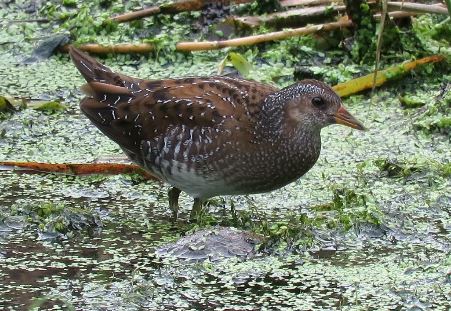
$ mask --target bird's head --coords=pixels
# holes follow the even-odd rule
[[[365,130],[363,124],[350,114],[343,105],[340,97],[335,93],[333,89],[326,84],[316,80],[303,80],[299,82],[281,90],[277,95],[282,97],[285,104],[285,115],[288,119],[288,123],[292,126],[308,126],[314,128],[320,129],[331,124],[340,124],[360,130]]]

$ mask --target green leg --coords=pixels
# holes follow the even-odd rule
[[[196,221],[202,212],[203,203],[201,199],[197,198],[194,198],[194,202],[190,215],[190,221]]]
[[[171,188],[168,193],[169,202],[169,206],[172,212],[172,220],[175,221],[177,220],[178,214],[178,207],[179,209],[178,202],[179,196],[181,192],[181,190],[175,187]]]

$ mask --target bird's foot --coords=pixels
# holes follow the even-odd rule
[[[190,215],[190,222],[199,222],[199,220],[200,218],[203,213],[203,203],[201,199],[195,197],[194,202]]]
[[[169,205],[170,210],[171,208],[172,214],[171,220],[174,222],[177,220],[178,215],[178,211],[179,207],[178,202],[179,196],[181,192],[181,190],[177,188],[174,187],[168,191]]]

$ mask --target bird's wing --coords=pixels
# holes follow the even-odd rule
[[[82,110],[96,126],[100,128],[104,133],[123,147],[130,150],[139,147],[142,140],[151,140],[156,137],[178,128],[198,129],[203,128],[211,130],[221,131],[228,128],[239,129],[243,135],[252,130],[254,117],[260,110],[261,104],[266,96],[276,89],[247,81],[237,81],[232,79],[220,77],[210,77],[208,78],[190,78],[167,80],[135,82],[126,87],[96,82],[90,82],[86,88],[89,95],[80,104]]]
[[[204,129],[220,131],[226,128],[239,127],[244,135],[252,125],[253,116],[260,111],[261,105],[265,97],[278,89],[272,86],[252,81],[224,77],[188,78],[161,80],[145,80],[132,78],[121,74],[115,73],[86,54],[71,47],[70,54],[76,66],[88,82],[82,89],[87,95],[80,104],[81,109],[100,130],[126,150],[137,151],[144,140],[151,140],[185,128],[196,130]]]

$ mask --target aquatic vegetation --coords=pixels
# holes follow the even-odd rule
[[[234,52],[229,52],[226,56],[220,63],[218,66],[218,74],[221,74],[224,69],[224,68],[229,61],[241,75],[245,77],[248,75],[251,68],[251,65],[246,58],[242,55],[238,53]]]
[[[35,102],[31,104],[28,104],[27,107],[50,114],[66,110],[67,108],[66,106],[59,101],[54,100],[56,101],[39,102]]]
[[[446,56],[450,62],[451,52],[450,42],[451,34],[451,23],[448,18],[430,15],[424,15],[420,16],[413,21],[413,29],[415,33],[421,42],[424,49],[430,52],[435,53],[439,53]]]
[[[37,202],[31,205],[23,204],[16,204],[11,206],[9,211],[5,215],[0,215],[4,222],[8,217],[23,216],[26,223],[37,226],[40,238],[44,240],[51,239],[65,239],[74,235],[76,231],[87,229],[92,232],[101,228],[102,226],[101,218],[98,212],[91,209],[85,209],[68,207],[61,203],[43,202],[39,204]]]
[[[10,100],[2,96],[0,96],[0,112],[14,111],[15,109]]]
[[[409,178],[414,174],[425,175],[423,174],[438,175],[446,178],[451,176],[451,163],[442,163],[432,159],[417,158],[413,158],[405,161],[399,161],[392,159],[378,159],[373,161],[379,169],[388,177],[401,177],[405,179]]]
[[[451,132],[451,93],[449,89],[449,86],[445,86],[443,92],[444,93],[431,101],[429,101],[425,108],[419,115],[415,117],[414,124],[415,128],[423,131],[428,133],[435,132],[441,133],[448,136]]]

